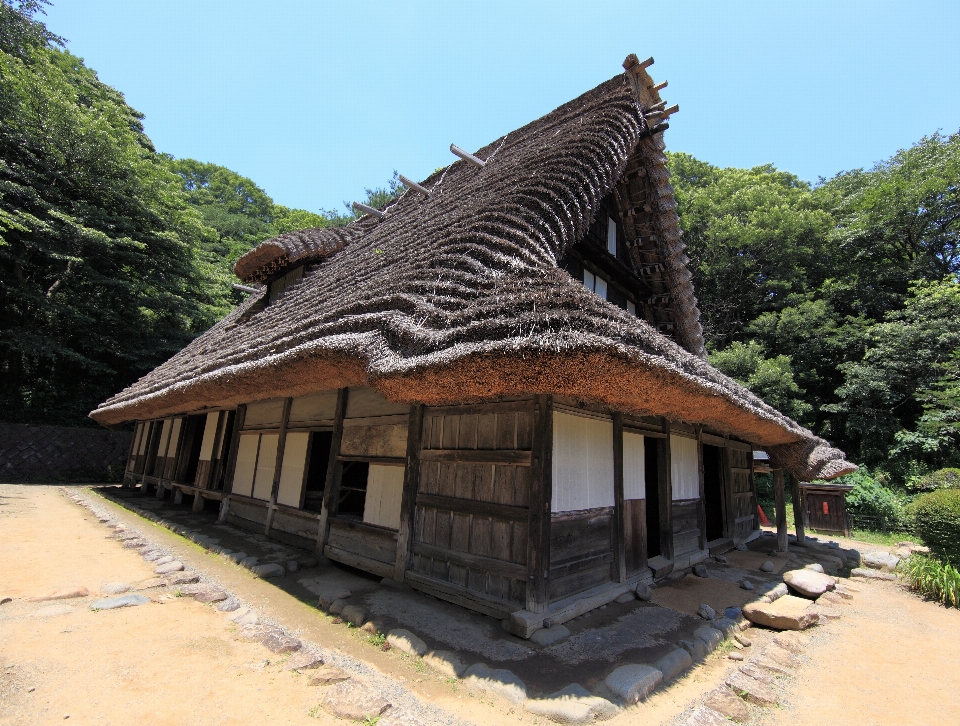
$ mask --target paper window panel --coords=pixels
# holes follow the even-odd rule
[[[240,435],[232,489],[232,493],[242,496],[250,497],[252,493],[260,436],[256,434]]]
[[[614,506],[613,426],[611,421],[558,412],[554,412],[553,419],[554,430],[552,468],[553,481],[551,506],[553,512],[572,511]]]
[[[683,500],[698,499],[700,495],[698,445],[695,439],[679,436],[671,435],[670,439],[671,455],[671,467],[673,494],[673,500]]]
[[[365,523],[396,529],[400,528],[400,512],[404,475],[404,467],[370,464],[368,474],[363,519]]]
[[[636,304],[631,301],[627,301],[626,306],[627,312],[632,315],[637,316]]]
[[[144,422],[141,426],[141,437],[138,446],[137,455],[139,456],[144,455],[151,428],[151,424],[148,422]]]
[[[599,276],[596,276],[595,281],[595,288],[594,290],[597,295],[603,299],[607,299],[607,281],[603,278]]]
[[[165,457],[167,453],[172,425],[172,419],[165,419],[162,425],[158,455],[160,457]]]
[[[607,243],[607,250],[611,255],[616,256],[617,252],[617,223],[612,217],[608,218]]]
[[[132,448],[132,454],[128,462],[127,470],[132,471],[135,467],[136,459],[139,454],[142,442],[144,427],[144,423],[138,423],[134,435],[134,444]]]
[[[586,288],[592,292],[595,290],[596,278],[593,273],[585,269],[583,273],[584,276],[583,283]]]
[[[208,461],[212,459],[213,450],[220,414],[220,412],[213,412],[207,414],[199,458],[202,461]]]
[[[310,434],[305,432],[293,432],[286,435],[283,460],[277,498],[277,503],[292,507],[299,507]]]
[[[166,451],[166,457],[172,457],[176,456],[183,419],[181,418],[177,418],[172,421],[171,431]]]
[[[642,435],[625,431],[623,437],[624,461],[624,500],[645,499],[645,441]]]
[[[261,434],[253,487],[252,497],[263,500],[270,500],[276,467],[277,451],[279,434]]]

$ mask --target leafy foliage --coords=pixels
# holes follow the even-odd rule
[[[941,489],[918,496],[907,509],[912,531],[929,547],[934,555],[948,563],[960,564],[960,489]]]
[[[858,470],[835,481],[855,487],[846,495],[846,508],[850,515],[868,517],[875,521],[879,529],[886,531],[899,531],[905,528],[904,498],[885,486],[865,469]]]
[[[929,491],[946,488],[955,489],[960,489],[960,469],[954,468],[944,468],[921,477],[916,483],[915,488],[924,491]]]
[[[939,601],[948,606],[958,607],[960,603],[960,572],[950,564],[942,562],[935,558],[921,554],[916,554],[901,562],[899,568],[907,580],[909,587],[925,596]]]
[[[802,392],[794,379],[790,356],[779,355],[774,358],[765,358],[762,346],[753,340],[748,343],[735,342],[721,351],[714,352],[709,355],[710,363],[722,372],[737,380],[759,396],[770,405],[799,421],[804,421],[810,413],[811,407],[800,398]]]

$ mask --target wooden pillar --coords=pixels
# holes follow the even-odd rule
[[[698,463],[698,499],[697,512],[699,531],[699,548],[701,551],[707,549],[705,503],[704,499],[705,491],[702,433],[702,427],[698,426],[696,430],[697,453]]]
[[[617,582],[626,582],[624,493],[624,453],[623,430],[623,415],[615,412],[612,417],[613,427],[614,496],[613,541],[614,566],[613,570]]]
[[[219,522],[225,522],[229,511],[230,500],[229,493],[232,489],[233,477],[235,472],[240,435],[245,421],[246,405],[241,403],[237,409],[234,421],[234,425],[227,453],[227,457],[223,491],[224,495],[222,499],[218,518]]]
[[[785,505],[785,492],[783,474],[783,469],[773,469],[773,480],[775,493],[776,521],[778,545],[778,550],[784,554],[788,551],[787,527]]]
[[[292,397],[285,398],[278,439],[277,450],[277,457],[275,465],[275,469],[264,532],[268,537],[276,509],[276,503],[281,475],[287,430],[292,402]]]
[[[529,505],[527,560],[528,574],[526,593],[526,610],[537,613],[545,612],[549,604],[550,530],[551,520],[553,423],[552,397],[548,395],[536,395],[534,403],[534,430],[532,446],[531,477],[531,489]]]
[[[721,476],[722,494],[724,506],[724,536],[732,538],[736,535],[736,512],[733,494],[733,484],[734,478],[732,470],[733,457],[729,448],[725,447],[720,450],[721,462]]]
[[[414,520],[416,509],[416,499],[419,487],[420,471],[420,454],[422,440],[425,406],[420,403],[411,407],[409,417],[405,466],[400,518],[397,542],[397,554],[394,577],[397,582],[402,582],[410,565],[410,556],[413,537]]]
[[[674,554],[674,545],[672,527],[672,474],[670,436],[670,422],[664,417],[661,424],[666,438],[658,440],[658,461],[660,470],[658,474],[659,492],[659,519],[662,556],[669,560],[673,560]]]
[[[793,476],[791,476],[791,487],[793,502],[794,521],[797,540],[798,545],[803,545],[805,541],[805,536],[803,516],[803,504],[801,498],[801,490],[799,481]]]
[[[337,459],[340,453],[343,431],[343,425],[348,399],[348,388],[342,388],[338,390],[328,467],[326,475],[323,501],[320,516],[318,520],[318,528],[316,550],[317,556],[322,556],[328,533],[328,521],[331,513],[335,508],[338,500],[342,467]]]

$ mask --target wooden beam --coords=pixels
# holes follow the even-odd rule
[[[401,174],[398,177],[401,183],[410,188],[421,193],[426,196],[430,196],[430,190],[413,181]]]
[[[668,81],[664,81],[660,83],[653,86],[653,91],[658,92],[668,87]]]
[[[623,435],[624,429],[622,413],[617,412],[612,414],[613,433],[614,494],[613,539],[614,572],[617,582],[624,582],[626,578],[625,533],[624,492],[624,446]]]
[[[533,446],[531,468],[531,490],[529,499],[527,556],[526,609],[532,612],[544,612],[549,604],[548,580],[550,563],[550,535],[552,488],[553,408],[552,396],[539,394],[535,397]]]
[[[785,505],[785,494],[783,474],[783,469],[773,469],[774,494],[775,493],[776,520],[778,547],[779,552],[784,553],[788,552],[788,546],[787,527]]]
[[[338,392],[335,411],[330,453],[318,529],[316,551],[318,555],[323,555],[328,535],[328,521],[335,508],[339,491],[342,466],[338,460],[343,434],[343,424],[347,404],[348,388],[339,388]]]
[[[481,168],[485,166],[486,162],[467,152],[452,143],[450,146],[450,151],[466,162]]]
[[[416,504],[420,475],[420,452],[422,445],[425,406],[421,404],[412,407],[409,415],[406,458],[401,504],[400,520],[397,543],[397,555],[393,579],[402,583],[411,564],[411,545],[413,538],[414,519],[416,510]]]
[[[670,422],[664,417],[662,423],[664,439],[658,439],[658,462],[660,470],[658,474],[659,492],[659,516],[661,547],[661,555],[669,560],[673,560],[674,550],[672,531],[672,472],[670,442]]]
[[[439,560],[443,560],[476,571],[515,580],[523,581],[527,575],[527,570],[526,566],[488,557],[414,541],[411,548],[414,554]]]
[[[528,519],[530,514],[530,508],[447,496],[420,493],[416,497],[416,505],[418,506],[469,515],[514,521],[524,521]]]
[[[803,507],[801,490],[799,482],[795,476],[791,476],[791,490],[792,494],[794,519],[796,535],[798,544],[803,545],[805,541],[805,534],[803,518]]]
[[[284,400],[283,410],[278,437],[276,461],[269,502],[269,506],[264,529],[264,534],[269,536],[276,507],[276,503],[282,470],[287,430],[293,398],[289,397]]]
[[[470,449],[425,449],[420,454],[421,461],[429,461],[459,463],[509,465],[514,466],[531,466],[532,455],[530,451],[516,450]]]
[[[363,213],[379,220],[382,219],[386,216],[383,212],[363,203],[354,202],[352,205],[355,211]]]

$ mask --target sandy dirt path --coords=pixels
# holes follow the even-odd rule
[[[866,582],[855,579],[855,586],[861,590],[852,603],[842,607],[843,617],[815,631],[797,674],[784,683],[782,708],[769,710],[758,722],[768,726],[822,726],[826,724],[856,723],[860,726],[919,726],[960,723],[960,611],[921,600],[898,584],[891,582]]]
[[[108,611],[90,611],[90,602],[97,598],[101,584],[112,581],[139,582],[152,576],[152,570],[138,555],[106,537],[106,530],[95,518],[48,487],[0,486],[0,559],[3,563],[0,596],[16,598],[0,609],[0,723],[23,726],[61,722],[73,724],[216,724],[225,726],[268,722],[288,724],[338,723],[322,712],[319,721],[308,715],[318,702],[317,689],[306,687],[306,677],[263,662],[280,660],[255,643],[238,642],[231,637],[231,624],[211,606],[185,598]],[[31,603],[23,599],[72,586],[87,586],[92,597]]]

